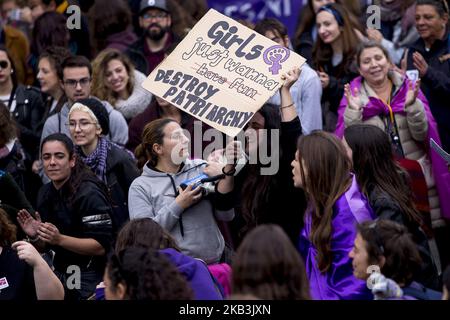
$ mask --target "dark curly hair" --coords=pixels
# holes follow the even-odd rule
[[[389,220],[383,219],[379,220],[365,222],[359,225],[357,229],[362,238],[366,243],[366,248],[368,255],[369,263],[374,264],[379,264],[381,260],[381,256],[385,258],[385,262],[381,267],[381,273],[385,276],[392,279],[399,284],[408,285],[413,281],[413,276],[419,269],[422,261],[416,245],[413,241],[411,235],[405,226]]]
[[[121,251],[128,247],[140,247],[153,249],[155,250],[168,248],[172,248],[178,251],[181,251],[178,246],[174,238],[163,228],[156,222],[149,218],[140,218],[138,219],[133,219],[125,224],[120,231],[117,237],[115,249],[117,254]]]
[[[0,146],[2,146],[9,142],[13,138],[17,137],[17,128],[14,120],[11,116],[11,114],[6,106],[3,102],[0,102]]]
[[[16,241],[17,227],[9,220],[8,215],[4,210],[0,208],[0,247],[8,246],[12,244],[12,243]]]
[[[129,247],[110,257],[106,270],[111,286],[111,291],[115,292],[118,285],[122,283],[126,288],[124,299],[129,300],[192,300],[194,296],[193,292],[186,280],[183,276],[164,254],[157,251],[144,248],[134,247]]]
[[[261,299],[278,300],[310,300],[309,285],[304,264],[298,252],[282,229],[278,225],[266,224],[257,227],[249,232],[240,246],[233,261],[232,270],[232,288],[233,294],[253,295]]]

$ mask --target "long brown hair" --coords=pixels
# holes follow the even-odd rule
[[[9,220],[8,215],[4,210],[0,208],[0,247],[9,246],[14,242],[16,241],[16,239],[17,227]]]
[[[2,102],[0,102],[0,146],[4,146],[6,144],[12,139],[17,137],[18,131],[14,120],[11,115],[11,114],[6,105]]]
[[[340,36],[342,40],[343,58],[341,65],[341,72],[346,72],[347,69],[354,60],[355,49],[358,44],[358,38],[354,30],[354,27],[347,11],[344,7],[336,3],[327,5],[326,7],[335,12],[342,18],[342,25],[340,24],[342,30]],[[319,69],[331,62],[333,54],[332,48],[330,44],[325,44],[319,36],[318,37],[313,49],[314,65],[316,69]]]
[[[318,266],[321,272],[326,272],[330,266],[333,258],[331,253],[332,220],[333,210],[333,206],[338,199],[349,187],[351,183],[351,163],[347,155],[344,147],[341,141],[333,134],[322,131],[315,131],[310,134],[299,138],[297,148],[299,157],[301,176],[303,183],[303,188],[307,195],[308,201],[308,205],[311,210],[311,231],[310,240],[317,250],[317,260]],[[301,164],[303,159],[305,167]]]
[[[158,156],[153,150],[153,144],[162,144],[164,136],[164,130],[165,126],[171,122],[179,123],[174,120],[169,118],[164,118],[162,119],[157,119],[149,123],[144,127],[142,135],[142,142],[136,147],[135,152],[135,156],[138,161],[138,168],[142,169],[146,162],[149,161],[150,165],[154,167],[157,166]]]
[[[232,286],[233,294],[253,295],[260,299],[281,300],[310,300],[309,287],[304,264],[299,254],[281,227],[271,224],[258,226],[249,233],[241,244],[233,261]]]
[[[347,143],[352,150],[353,154],[353,167],[357,180],[362,192],[368,197],[369,189],[375,187],[389,195],[400,208],[407,221],[415,224],[421,227],[426,231],[428,236],[432,236],[432,231],[427,228],[414,204],[413,194],[410,186],[408,185],[407,174],[397,163],[394,159],[392,148],[388,135],[384,131],[377,127],[372,125],[359,124],[350,126],[344,130],[344,136]]]
[[[126,88],[128,96],[132,94],[135,84],[134,71],[134,67],[126,55],[125,55],[116,49],[105,49],[104,51],[100,52],[93,62],[92,65],[93,70],[92,83],[92,87],[91,94],[102,100],[106,100],[114,107],[118,99],[118,94],[111,89],[107,87],[106,82],[107,84],[106,76],[108,63],[113,60],[118,60],[123,64],[128,74],[129,78]]]

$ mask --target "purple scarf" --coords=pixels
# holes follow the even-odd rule
[[[433,174],[435,180],[440,202],[441,214],[445,219],[450,219],[450,174],[448,171],[447,165],[443,159],[430,147],[429,141],[431,137],[440,145],[441,145],[436,122],[430,110],[427,99],[419,89],[418,99],[423,103],[428,121],[428,135],[424,146],[427,154],[431,162]],[[381,100],[374,97],[369,97],[369,102],[363,109],[362,121],[381,114],[388,115],[389,111],[385,104]],[[405,78],[402,85],[392,100],[391,105],[394,113],[405,115],[404,107],[410,80]],[[337,136],[342,138],[344,131],[344,112],[347,105],[345,94],[340,103],[338,111],[338,121],[335,132]],[[362,77],[357,77],[350,83],[351,93],[356,88],[360,89],[362,84]]]
[[[310,241],[311,233],[311,217],[312,211],[307,211],[305,219],[305,225],[301,233],[299,243],[299,248],[305,262],[306,271],[310,284],[310,292],[313,299],[324,300],[350,300],[363,299],[372,300],[373,296],[363,280],[356,279],[353,274],[353,269],[351,260],[348,255],[352,248],[356,237],[357,232],[356,225],[367,220],[373,220],[375,217],[365,197],[360,191],[354,176],[352,176],[352,183],[350,187],[336,202],[333,207],[331,246],[332,262],[330,267],[326,273],[321,273],[318,267],[316,258],[317,250]]]
[[[82,151],[80,146],[76,146],[76,151],[78,155],[82,160],[95,174],[99,179],[107,183],[106,176],[106,163],[108,152],[111,148],[111,143],[105,138],[99,137],[96,149],[89,155],[85,156]]]

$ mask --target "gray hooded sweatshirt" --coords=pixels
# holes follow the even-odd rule
[[[204,160],[187,160],[181,170],[175,174],[162,172],[152,169],[146,164],[143,169],[142,175],[134,180],[129,189],[129,209],[130,219],[145,218],[151,218],[168,231],[175,238],[183,253],[192,257],[201,259],[209,264],[219,262],[225,246],[224,240],[215,220],[231,221],[234,217],[233,203],[229,203],[229,210],[223,210],[215,209],[212,201],[207,197],[202,198],[199,202],[184,210],[176,203],[176,190],[184,180],[190,179],[203,173],[203,168],[207,165]]]

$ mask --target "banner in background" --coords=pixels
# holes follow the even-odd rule
[[[216,129],[232,137],[236,136],[244,127],[254,114],[282,85],[281,75],[295,67],[301,67],[305,61],[303,57],[276,43],[212,9],[210,9],[173,51],[148,77],[142,84],[144,88]]]
[[[303,2],[303,0],[208,0],[208,5],[219,12],[236,20],[240,19],[252,21],[254,23],[264,18],[269,17],[277,18],[279,20],[284,23],[288,30],[291,40],[294,35],[298,20],[299,13]]]

